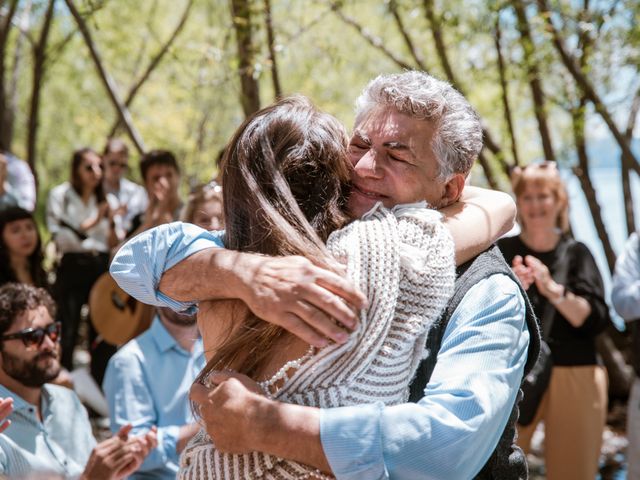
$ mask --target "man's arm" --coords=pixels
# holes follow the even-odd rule
[[[242,299],[258,317],[282,327],[304,340],[316,346],[325,346],[328,338],[341,343],[347,340],[346,333],[341,326],[351,329],[355,327],[357,319],[354,309],[364,305],[364,296],[342,276],[314,265],[304,257],[269,257],[222,249],[221,233],[212,233],[190,224],[176,222],[148,230],[130,240],[116,254],[110,268],[111,275],[123,289],[144,303],[161,306],[167,306],[179,311],[192,309],[198,301],[233,298]]]
[[[515,283],[503,275],[496,275],[479,283],[470,290],[454,313],[446,330],[436,366],[421,402],[386,407],[382,404],[362,405],[323,410],[274,402],[252,392],[238,380],[223,381],[218,388],[209,392],[196,385],[191,396],[202,403],[202,414],[210,434],[218,447],[225,451],[240,452],[254,449],[311,465],[325,471],[329,467],[339,479],[376,478],[470,478],[478,472],[492,453],[506,425],[519,388],[526,361],[529,335],[525,320],[524,301]]]
[[[628,321],[640,319],[640,238],[637,233],[633,233],[628,240],[622,253],[617,260],[615,267],[611,297],[612,303],[618,314]]]

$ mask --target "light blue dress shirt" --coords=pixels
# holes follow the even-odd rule
[[[616,261],[615,269],[613,279],[611,298],[613,305],[619,315],[627,321],[632,321],[640,318],[640,238],[638,233],[633,233],[629,238],[626,243],[623,251]]]
[[[179,468],[179,457],[176,447],[180,427],[194,421],[188,399],[189,390],[197,375],[205,365],[202,340],[198,338],[191,353],[184,350],[156,316],[148,330],[125,345],[110,359],[103,383],[103,388],[109,405],[111,429],[114,433],[129,422],[133,425],[132,434],[137,435],[147,432],[153,426],[158,427],[158,447],[150,452],[137,472],[129,478],[175,479]]]
[[[454,312],[445,331],[436,366],[421,402],[387,407],[381,404],[363,405],[321,410],[321,440],[325,453],[335,475],[340,479],[466,479],[476,475],[490,456],[507,422],[523,375],[530,335],[525,320],[525,304],[517,285],[505,275],[495,274],[472,287]],[[146,231],[131,240],[120,249],[111,266],[111,274],[124,290],[146,303],[171,307],[179,311],[193,309],[194,302],[178,302],[156,290],[163,272],[190,255],[207,248],[223,246],[221,232],[213,233],[186,223],[175,222]]]
[[[77,396],[72,390],[55,385],[45,384],[42,389],[41,422],[38,418],[35,406],[29,403],[10,390],[0,384],[0,398],[12,397],[14,409],[8,418],[12,423],[0,436],[0,474],[10,477],[22,477],[34,472],[56,473],[68,478],[78,477],[83,471],[96,443],[86,411]]]

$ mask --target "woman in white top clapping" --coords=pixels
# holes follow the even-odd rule
[[[71,165],[71,180],[51,189],[47,206],[47,225],[51,232],[61,259],[56,272],[56,282],[54,290],[58,306],[58,316],[62,324],[62,365],[70,371],[73,367],[73,352],[77,339],[82,307],[87,302],[90,291],[97,278],[108,269],[109,251],[117,242],[112,213],[105,197],[102,184],[102,161],[100,156],[90,148],[82,148],[73,153]],[[96,336],[91,326],[90,331],[90,342]]]

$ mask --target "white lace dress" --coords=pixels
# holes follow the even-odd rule
[[[389,210],[378,205],[361,219],[332,234],[326,244],[333,255],[346,263],[348,276],[366,295],[370,306],[361,313],[359,326],[346,344],[329,346],[319,351],[299,367],[274,395],[278,401],[325,408],[380,402],[390,406],[408,401],[408,386],[423,355],[427,327],[437,319],[453,291],[455,272],[453,243],[437,212],[426,208],[423,203],[395,207]],[[325,478],[312,467],[266,454],[255,452],[248,454],[225,454],[218,451],[202,429],[188,444],[181,456],[179,480],[207,479],[302,479]]]

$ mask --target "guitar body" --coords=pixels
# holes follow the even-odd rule
[[[122,345],[134,338],[149,328],[155,310],[153,306],[141,303],[120,288],[108,272],[100,276],[91,290],[89,298],[90,318],[95,329],[107,342],[116,345]]]

